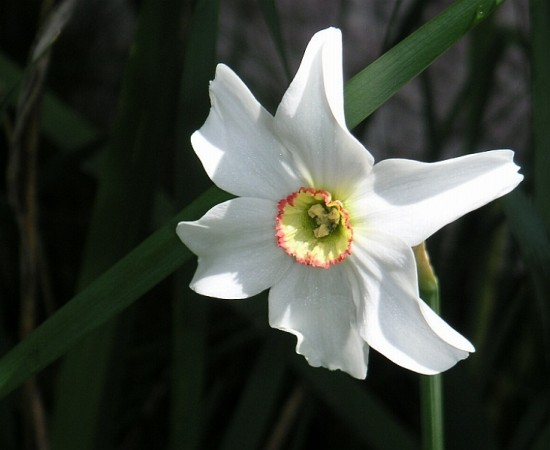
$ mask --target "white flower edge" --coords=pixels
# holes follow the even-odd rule
[[[354,186],[370,172],[374,162],[374,158],[346,127],[344,113],[344,99],[342,67],[342,39],[340,29],[329,28],[315,34],[308,44],[298,71],[284,95],[274,117],[274,131],[278,138],[291,153],[295,164],[307,181],[309,187],[325,189],[329,186],[333,196],[343,200],[349,196]]]
[[[192,222],[180,222],[177,226],[176,231],[178,236],[192,252],[198,255],[198,266],[190,285],[191,288],[202,295],[226,299],[236,299],[247,298],[270,288],[289,268],[293,261],[277,247],[274,237],[274,229],[273,218],[276,213],[276,203],[263,199],[239,197],[214,206],[199,220]]]
[[[278,202],[283,192],[290,191],[295,185],[306,182],[302,176],[294,170],[291,155],[273,133],[273,118],[256,100],[246,86],[232,70],[223,64],[218,64],[215,78],[210,84],[211,109],[205,124],[191,136],[191,141],[194,149],[208,175],[218,187],[237,196],[263,198]],[[247,172],[243,177],[243,166]]]
[[[472,344],[465,338],[454,330],[432,311],[419,296],[413,251],[401,240],[384,232],[373,232],[367,237],[359,237],[354,243],[355,247],[349,259],[353,260],[356,290],[354,298],[356,302],[358,327],[361,335],[370,346],[397,364],[415,372],[426,374],[435,374],[447,370],[475,350]]]
[[[513,161],[514,151],[504,149],[472,154],[433,163],[427,163],[403,159],[388,159],[375,164],[371,176],[363,181],[363,187],[357,191],[355,224],[383,230],[400,238],[412,247],[418,245],[444,226],[464,215],[510,192],[522,181],[523,177],[519,172],[519,168]]]
[[[296,352],[304,356],[310,365],[317,367],[321,366],[333,370],[342,370],[357,378],[362,379],[366,378],[369,349],[368,345],[362,337],[357,326],[353,291],[348,277],[349,267],[344,263],[333,266],[330,270],[316,269],[295,263],[282,279],[271,288],[269,295],[269,323],[272,327],[294,334],[297,338]]]

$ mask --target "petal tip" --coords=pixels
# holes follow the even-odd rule
[[[185,242],[185,238],[184,240],[185,235],[185,231],[184,231],[189,222],[182,221],[178,223],[175,230],[178,237],[184,244]]]
[[[341,39],[342,34],[340,29],[335,27],[329,27],[315,33],[311,39],[310,42],[317,39],[322,40]]]

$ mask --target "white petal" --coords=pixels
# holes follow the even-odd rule
[[[338,199],[345,199],[351,192],[357,181],[365,177],[372,168],[373,159],[369,152],[358,142],[348,130],[345,123],[343,103],[342,56],[341,32],[337,29],[329,28],[314,35],[307,48],[297,73],[282,100],[276,113],[274,125],[278,137],[292,153],[301,172],[309,175],[310,186],[331,191]]]
[[[418,296],[417,277],[414,257],[411,249],[403,242],[389,235],[381,233],[372,233],[368,236],[356,236],[350,259],[355,265],[357,274],[363,290],[354,297],[362,299],[357,308],[363,324],[361,334],[371,347],[375,349],[400,366],[424,374],[434,374],[446,370],[468,356],[474,349],[470,342],[454,330],[430,309]]]
[[[177,234],[187,247],[198,256],[198,267],[191,283],[191,288],[203,295],[227,299],[244,298],[252,296],[268,288],[278,281],[294,260],[277,246],[275,235],[275,217],[277,213],[276,204],[267,200],[248,198],[237,198],[217,205],[210,210],[200,219],[194,222],[180,222],[177,227]]]
[[[431,164],[401,159],[389,159],[376,164],[368,180],[360,208],[361,212],[356,217],[356,222],[363,222],[372,228],[380,229],[400,237],[410,246],[418,245],[443,226],[499,197],[505,195],[517,186],[524,177],[517,173],[520,168],[513,163],[513,152],[509,150],[496,150],[461,157]]]
[[[208,117],[203,127],[192,135],[191,142],[206,171],[215,184],[222,189],[238,196],[258,197],[278,201],[304,184],[303,180],[294,170],[287,151],[274,136],[272,131],[273,117],[260,105],[237,75],[226,66],[220,64],[217,67],[215,79],[210,83],[210,95],[212,106]]]
[[[315,367],[322,366],[332,370],[340,369],[359,379],[366,378],[368,355],[368,347],[358,332],[355,319],[357,314],[345,272],[350,270],[343,262],[328,269],[314,268],[295,263],[292,268],[271,290],[269,296],[269,321],[271,326],[297,335],[297,353],[304,355],[309,363]]]

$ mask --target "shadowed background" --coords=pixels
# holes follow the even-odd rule
[[[351,0],[165,1],[13,2],[0,0],[0,168],[0,297],[0,354],[6,353],[83,288],[212,185],[190,147],[189,135],[203,123],[209,110],[208,87],[216,62],[224,62],[237,72],[262,104],[273,113],[296,69],[310,37],[323,27],[338,26],[343,32],[345,81],[452,3],[440,0],[369,1]],[[66,355],[0,401],[0,449],[149,449],[153,448],[294,449],[308,448],[383,449],[420,448],[419,375],[403,370],[372,350],[367,381],[359,382],[344,374],[310,368],[294,351],[295,337],[268,328],[266,293],[244,301],[225,301],[197,296],[187,286],[197,264],[193,257],[174,274],[106,324],[76,343]],[[426,243],[441,286],[442,317],[474,343],[477,352],[444,375],[446,440],[448,449],[542,449],[550,446],[549,349],[549,195],[541,169],[549,151],[545,95],[548,56],[536,49],[548,47],[549,9],[537,0],[508,0],[432,65],[353,130],[377,160],[400,157],[431,161],[494,148],[513,148],[525,178],[521,192],[466,216],[434,236]],[[45,50],[32,57],[33,47],[60,2],[73,9],[71,17],[57,19],[61,33],[44,42]]]

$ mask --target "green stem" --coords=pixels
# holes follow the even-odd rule
[[[430,376],[423,375],[420,380],[421,384],[422,432],[422,448],[425,450],[444,450],[444,444],[443,407],[442,378],[442,374]]]
[[[422,422],[422,446],[423,450],[442,450],[445,448],[444,443],[444,422],[442,374],[428,376],[423,374],[420,379],[420,383]],[[414,248],[417,265],[420,293],[421,298],[438,314],[440,310],[440,302],[438,281],[432,269],[424,243]]]

